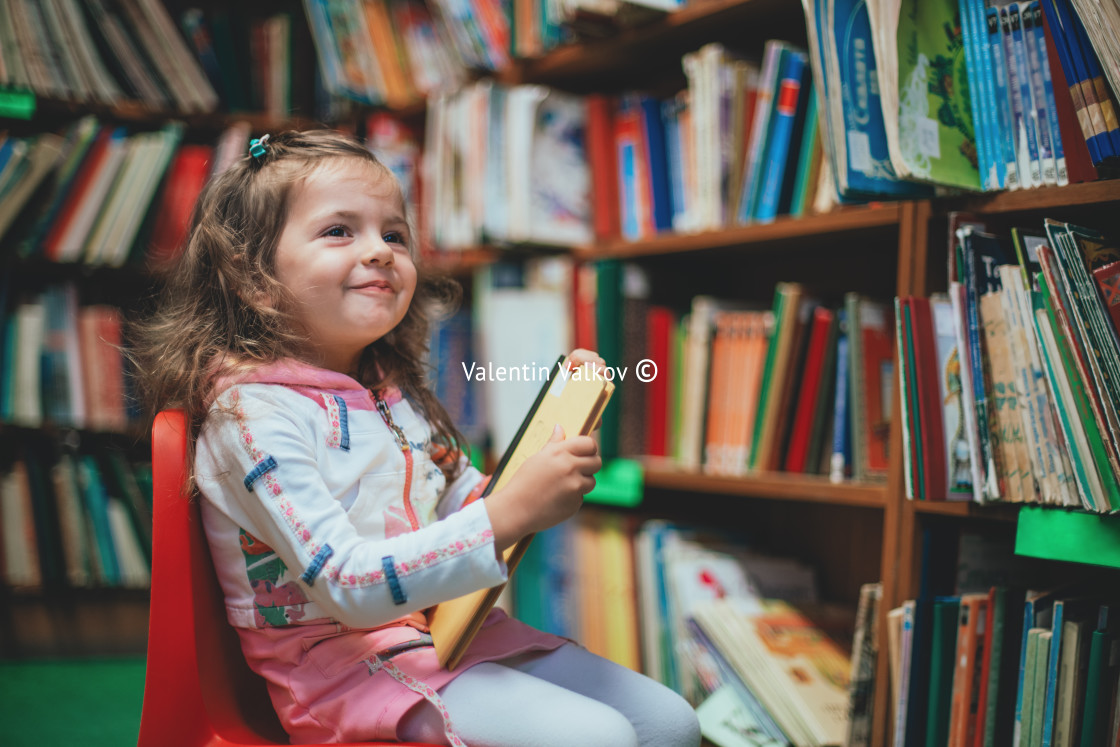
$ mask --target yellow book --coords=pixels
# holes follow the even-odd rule
[[[567,437],[589,434],[597,425],[614,389],[614,385],[587,367],[568,372],[566,362],[558,361],[551,379],[545,384],[494,473],[483,497],[493,491],[502,489],[527,459],[541,450],[551,437],[555,425],[559,423]],[[440,603],[431,613],[429,622],[434,645],[441,665],[452,670],[458,663],[497,600],[505,584]],[[531,539],[530,534],[504,552],[509,575],[513,574]]]

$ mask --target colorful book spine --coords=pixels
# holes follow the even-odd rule
[[[764,223],[772,222],[777,214],[787,160],[790,156],[791,140],[806,67],[806,56],[799,52],[792,52],[785,56],[779,77],[780,81],[772,118],[770,140],[763,156],[765,160],[757,204],[752,219],[757,222]]]
[[[1057,170],[1052,145],[1051,131],[1047,111],[1042,69],[1036,43],[1035,21],[1031,6],[1024,3],[1020,9],[1020,16],[1023,48],[1028,70],[1032,104],[1031,117],[1034,124],[1042,179],[1044,185],[1057,185]]]
[[[994,7],[988,7],[985,12],[988,46],[985,57],[991,62],[997,119],[1000,136],[999,141],[1000,157],[1004,165],[1005,179],[1002,186],[1013,191],[1021,186],[1019,177],[1013,128],[1014,122],[1011,106],[1007,64],[1003,51],[1003,43],[999,9]]]
[[[1026,51],[1019,3],[1012,3],[1007,6],[1010,35],[1010,53],[1014,60],[1018,86],[1018,94],[1022,116],[1020,133],[1021,139],[1018,145],[1020,169],[1030,175],[1030,186],[1039,186],[1043,184],[1036,117],[1032,92],[1030,67]]]
[[[848,413],[850,388],[849,373],[849,351],[848,328],[845,311],[841,310],[837,312],[840,319],[840,329],[837,341],[836,364],[836,380],[834,405],[833,438],[829,468],[829,479],[833,482],[843,482],[851,463],[850,428]]]
[[[1049,128],[1051,145],[1056,169],[1056,181],[1058,186],[1068,185],[1069,179],[1064,145],[1060,131],[1053,77],[1046,42],[1041,3],[1036,0],[1030,4],[1028,11],[1032,17],[1033,35],[1033,51],[1038,59],[1041,77],[1046,117],[1046,122]]]

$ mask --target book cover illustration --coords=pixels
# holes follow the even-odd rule
[[[891,160],[881,98],[877,57],[873,45],[868,3],[864,0],[829,0],[820,4],[826,15],[823,41],[826,58],[826,73],[830,78],[829,89],[840,94],[828,97],[829,115],[837,125],[835,175],[841,194],[916,196],[930,193],[927,185],[899,179]]]
[[[981,187],[974,130],[970,107],[967,70],[958,4],[950,0],[909,0],[903,4],[898,27],[899,85],[899,138],[904,176],[977,191]]]

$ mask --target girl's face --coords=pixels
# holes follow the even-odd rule
[[[288,218],[280,237],[275,256],[275,278],[291,292],[297,304],[291,313],[310,338],[312,363],[341,373],[354,374],[362,349],[391,331],[404,318],[416,289],[417,273],[409,248],[411,239],[401,197],[394,182],[372,165],[355,159],[335,159],[318,168],[291,192]]]

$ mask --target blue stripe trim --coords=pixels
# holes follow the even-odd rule
[[[350,439],[348,429],[348,415],[347,406],[343,398],[339,395],[332,395],[336,402],[339,408],[339,420],[341,433],[340,440],[340,448],[345,451],[349,451],[350,447]]]
[[[393,556],[384,556],[381,561],[383,570],[386,576],[393,598],[395,605],[402,605],[407,602],[407,598],[403,591],[394,565]]]
[[[268,456],[260,462],[248,473],[244,479],[244,483],[247,490],[252,491],[254,482],[264,474],[274,469],[278,466],[276,461],[272,456]]]
[[[320,573],[327,560],[333,555],[333,550],[328,544],[324,544],[300,578],[308,587],[312,586],[315,580]]]

